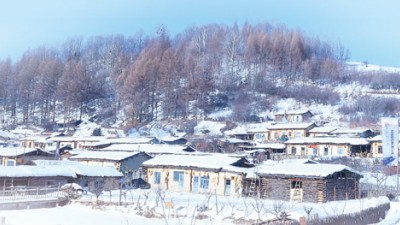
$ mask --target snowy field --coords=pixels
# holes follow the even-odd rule
[[[88,203],[95,203],[95,197],[91,195],[84,196],[79,201],[63,207],[40,209],[1,211],[0,218],[4,217],[7,225],[70,225],[85,224],[108,225],[131,225],[136,224],[159,225],[193,225],[214,224],[219,225],[252,224],[259,219],[264,220],[275,219],[276,215],[284,211],[289,214],[290,218],[297,219],[302,216],[307,217],[306,210],[311,210],[310,215],[318,214],[319,218],[347,213],[352,213],[388,202],[386,197],[357,200],[331,202],[322,204],[312,203],[293,203],[280,201],[264,200],[253,198],[238,198],[201,194],[157,192],[152,190],[134,190],[125,192],[122,196],[122,206],[112,205],[106,205],[111,202],[117,203],[119,199],[119,191],[112,192],[111,197],[109,191],[99,198],[105,205],[97,206]],[[381,225],[397,224],[400,219],[400,203],[391,203],[393,208],[388,214],[388,218],[377,224]]]

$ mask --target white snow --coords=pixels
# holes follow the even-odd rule
[[[382,71],[394,73],[400,73],[400,68],[396,67],[381,66],[367,63],[357,62],[347,62],[347,65],[357,71],[366,72],[377,72]]]
[[[99,149],[99,151],[117,151],[138,152],[145,152],[145,153],[154,155],[161,154],[179,154],[177,155],[185,154],[189,154],[191,153],[184,150],[188,148],[188,146],[184,145],[178,145],[158,144],[114,144],[103,149]]]
[[[83,176],[104,177],[121,177],[124,175],[120,172],[114,167],[108,166],[110,167],[91,166],[87,166],[81,163],[76,161],[64,160],[33,160],[34,163],[38,166],[45,166],[49,168],[64,167],[66,168],[64,169],[69,169],[76,173],[78,175]]]
[[[9,157],[15,157],[21,155],[30,153],[38,150],[38,149],[34,148],[30,148],[14,147],[9,147],[5,148],[0,148],[0,156]],[[41,150],[39,150],[39,151],[43,151]]]
[[[226,123],[224,122],[210,121],[202,120],[204,121],[199,122],[195,128],[194,129],[194,134],[197,135],[202,135],[206,132],[209,136],[221,136],[223,135],[221,131],[221,129],[225,127],[226,125]]]
[[[349,167],[343,165],[333,164],[312,164],[290,163],[285,163],[287,164],[265,165],[261,164],[257,169],[257,174],[276,175],[304,176],[319,177],[326,177],[334,173],[344,171],[346,170],[357,174],[362,176],[361,173]]]
[[[140,153],[141,152],[132,152],[112,151],[85,151],[80,154],[75,156],[71,156],[70,159],[75,160],[83,160],[87,159],[96,160],[104,160],[117,161],[121,161],[127,158],[132,157]]]
[[[230,171],[246,173],[250,171],[246,168],[232,166],[234,163],[240,160],[240,158],[227,155],[223,154],[204,154],[202,155],[164,155],[158,156],[144,162],[143,165],[149,167],[166,166],[179,167],[190,167],[212,169],[221,169]]]
[[[63,176],[76,178],[76,174],[71,170],[66,169],[65,167],[57,166],[4,166],[0,166],[0,177],[46,177],[44,176],[52,177]]]
[[[224,225],[253,224],[259,217],[263,220],[276,218],[273,214],[274,207],[281,205],[282,209],[289,213],[291,218],[298,220],[300,216],[307,217],[305,208],[311,209],[311,215],[317,215],[320,219],[344,213],[353,213],[383,204],[388,203],[388,199],[384,197],[322,203],[296,203],[263,199],[258,201],[253,198],[244,197],[238,198],[227,196],[213,197],[215,195],[183,193],[161,192],[135,189],[137,190],[122,190],[122,206],[111,205],[94,207],[87,204],[95,201],[94,195],[83,195],[81,200],[83,204],[75,203],[62,207],[42,209],[18,210],[0,211],[0,218],[4,216],[6,224],[15,225],[72,225],[81,224],[112,225],[128,225],[145,224],[150,225],[207,224]],[[380,225],[395,225],[400,217],[399,213],[400,207],[392,203],[394,209],[389,212],[388,218],[381,222]],[[113,191],[110,198],[108,191],[104,193],[98,198],[106,203],[111,202],[118,203],[119,197],[119,191]],[[257,204],[263,208],[258,215],[255,208]],[[147,213],[147,218],[142,214]]]

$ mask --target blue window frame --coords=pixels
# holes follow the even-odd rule
[[[161,182],[161,173],[159,172],[154,172],[154,184],[160,184]]]
[[[173,174],[173,181],[180,181],[180,177],[183,177],[184,172],[182,171],[174,171]]]
[[[203,189],[208,189],[209,187],[209,179],[208,175],[206,178],[206,176],[202,176],[201,178],[200,176],[200,188]]]

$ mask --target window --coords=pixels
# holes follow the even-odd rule
[[[378,146],[378,154],[382,154],[383,153],[382,148],[382,146]]]
[[[154,172],[154,184],[160,184],[161,182],[160,183],[161,179],[161,173],[159,172]]]
[[[346,179],[346,173],[342,172],[338,172],[337,174],[337,178],[340,179]]]
[[[209,177],[203,176],[201,177],[200,178],[200,188],[203,189],[208,189],[209,187]]]
[[[302,188],[302,182],[303,181],[295,180],[291,182],[291,189],[295,189]]]
[[[179,181],[180,177],[183,177],[184,172],[182,171],[174,171],[173,176],[173,181]]]
[[[324,147],[324,155],[328,155],[328,147]]]
[[[297,152],[296,147],[292,147],[291,150],[291,154],[296,154],[296,150]]]
[[[7,166],[15,166],[16,162],[15,160],[9,159],[7,161]]]
[[[305,147],[301,147],[301,155],[306,155],[306,151]]]

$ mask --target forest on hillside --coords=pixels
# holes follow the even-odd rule
[[[58,48],[43,46],[25,52],[18,61],[13,62],[9,59],[0,59],[0,120],[3,128],[10,128],[22,124],[43,126],[49,128],[61,117],[66,121],[79,119],[84,115],[95,115],[109,125],[115,122],[118,115],[131,126],[142,124],[157,120],[172,119],[202,118],[219,109],[230,107],[233,111],[233,119],[239,121],[250,121],[260,112],[270,109],[276,99],[285,98],[293,98],[304,103],[337,104],[341,98],[331,87],[336,84],[356,81],[372,83],[376,89],[385,88],[400,89],[400,82],[396,80],[396,75],[386,74],[387,78],[392,75],[392,82],[385,82],[375,76],[361,77],[348,70],[346,64],[350,52],[338,42],[334,43],[307,36],[302,31],[289,29],[282,25],[273,25],[266,23],[253,25],[245,22],[241,27],[236,24],[232,26],[212,24],[203,26],[192,26],[177,35],[170,36],[166,27],[157,27],[154,35],[146,35],[142,31],[128,37],[122,35],[96,36],[85,39],[78,37],[69,38]],[[347,114],[364,110],[365,104],[360,100],[359,104],[346,105],[341,108],[341,112]],[[376,104],[385,104],[386,111],[377,113],[394,113],[398,108],[398,100],[392,99],[385,103],[377,99]],[[391,108],[386,107],[397,103]]]

